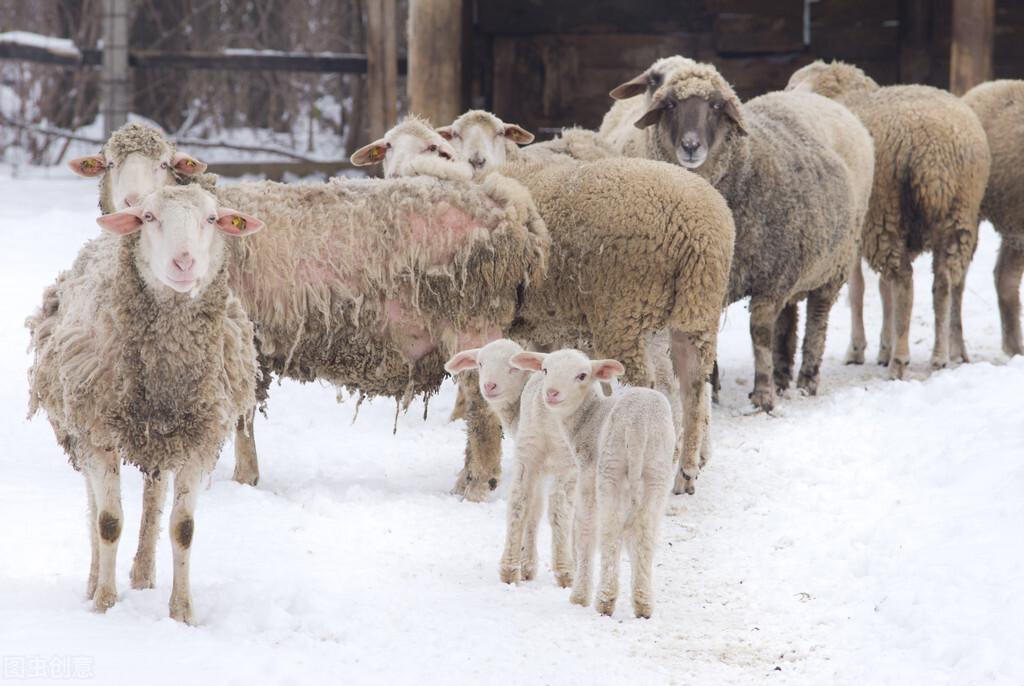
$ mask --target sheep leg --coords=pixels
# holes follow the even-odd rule
[[[894,343],[895,330],[893,313],[895,308],[895,298],[893,290],[893,284],[891,280],[881,277],[879,281],[879,289],[883,318],[880,336],[879,350],[877,363],[882,366],[888,366],[892,358],[892,347]]]
[[[946,368],[949,363],[950,320],[952,288],[952,278],[949,261],[945,246],[941,242],[933,248],[933,280],[932,289],[934,313],[934,344],[931,359],[931,366],[935,369]]]
[[[903,379],[910,361],[909,336],[913,304],[913,276],[909,258],[904,257],[903,264],[892,283],[894,332],[893,341],[893,349],[889,367],[889,379]]]
[[[668,398],[672,412],[673,424],[677,434],[677,438],[674,458],[676,462],[680,462],[683,449],[682,432],[684,419],[682,396],[678,377],[674,368],[671,352],[671,334],[667,329],[658,332],[650,337],[647,344],[648,373],[654,380],[654,389],[662,393]]]
[[[702,463],[706,462],[710,454],[709,443],[706,439],[709,429],[709,410],[707,384],[708,375],[714,362],[715,352],[715,339],[701,343],[699,337],[681,332],[671,331],[671,351],[683,402],[683,416],[682,455],[673,490],[674,494],[695,493],[695,481]]]
[[[487,405],[479,393],[477,372],[468,372],[460,375],[459,383],[466,400],[465,418],[466,422],[467,442],[464,467],[457,477],[452,493],[471,501],[478,502],[484,500],[488,492],[496,488],[500,477],[501,445],[502,430],[500,422]]]
[[[533,477],[530,490],[528,492],[528,506],[523,539],[521,570],[521,578],[528,581],[534,579],[536,574],[538,554],[537,547],[537,530],[543,510],[543,476],[538,469],[533,469]]]
[[[776,391],[780,393],[788,389],[792,381],[794,372],[798,333],[798,309],[796,303],[785,305],[779,313],[775,323],[775,341],[773,349],[773,360],[774,368],[773,375]]]
[[[155,477],[145,476],[143,491],[143,505],[138,547],[130,573],[131,587],[135,589],[148,589],[154,587],[155,573],[155,552],[163,507],[166,498],[168,479],[157,473]]]
[[[461,386],[457,386],[456,397],[452,411],[449,417],[449,422],[453,422],[465,418],[465,412],[466,400]]]
[[[803,345],[802,364],[797,383],[797,387],[809,395],[816,395],[820,376],[820,369],[825,346],[830,311],[838,295],[842,281],[822,287],[809,293],[807,301],[807,320]]]
[[[191,625],[195,625],[189,575],[190,556],[194,533],[194,513],[202,476],[201,470],[191,465],[186,465],[174,477],[174,499],[170,520],[170,528],[173,556],[173,580],[169,608],[171,618]]]
[[[774,408],[773,369],[773,350],[774,328],[780,308],[777,302],[756,296],[750,300],[750,333],[753,346],[755,362],[755,377],[754,388],[749,397],[754,406],[766,412],[770,412]]]
[[[88,515],[91,554],[90,571],[87,584],[86,598],[92,600],[95,595],[98,583],[99,561],[99,541],[96,523],[97,519],[97,508],[95,494],[88,473],[84,472],[87,493]]]
[[[96,554],[96,580],[92,595],[95,611],[104,612],[115,604],[117,599],[116,580],[116,560],[118,544],[123,526],[123,515],[121,503],[119,461],[116,454],[110,451],[95,451],[85,468],[93,499],[93,506],[90,511],[93,516],[90,523],[93,528]],[[90,575],[90,586],[92,586],[92,575]]]
[[[950,359],[957,362],[969,363],[970,361],[963,335],[963,327],[962,310],[963,298],[966,282],[966,273],[959,280],[955,281],[952,287],[951,300],[950,333]]]
[[[499,572],[502,583],[515,583],[520,580],[523,560],[524,536],[527,522],[530,516],[529,511],[533,500],[532,493],[537,476],[529,465],[529,460],[523,459],[522,450],[517,446],[516,464],[508,500],[505,549],[501,559]]]
[[[249,410],[247,415],[239,418],[236,427],[234,447],[235,451],[235,466],[233,480],[239,483],[254,486],[259,482],[259,471],[254,434],[254,425],[255,407]]]
[[[864,363],[867,343],[863,312],[865,284],[860,255],[859,250],[851,267],[848,282],[848,293],[851,317],[851,340],[845,358],[845,364],[853,364],[860,365]]]
[[[640,478],[639,475],[626,475],[626,456],[619,455],[615,460],[619,464],[605,465],[598,472],[597,505],[601,554],[600,558],[601,572],[596,599],[596,610],[601,614],[609,616],[613,614],[619,590],[619,564],[625,523],[626,509],[629,495],[626,491],[631,487],[630,479]]]
[[[576,492],[574,518],[575,558],[576,568],[569,602],[586,607],[590,602],[592,578],[592,561],[595,543],[596,508],[595,479],[596,467],[593,462],[593,458],[588,456],[588,463],[580,464]]]
[[[558,585],[564,589],[572,585],[573,559],[572,538],[572,523],[573,497],[576,486],[576,470],[574,466],[558,473],[549,496],[548,509],[549,522],[552,530],[552,566]]]
[[[1001,244],[995,269],[995,281],[1000,314],[1002,334],[1002,349],[1007,356],[1024,355],[1024,344],[1022,340],[1020,289],[1021,279],[1024,274],[1024,250],[1019,249],[1004,238]]]
[[[660,520],[664,512],[666,495],[663,489],[659,488],[653,493],[649,490],[645,493],[645,500],[635,518],[632,529],[628,536],[628,546],[627,551],[630,556],[632,572],[632,599],[635,616],[639,618],[650,618],[653,610],[653,595],[652,586],[654,554],[656,550]]]

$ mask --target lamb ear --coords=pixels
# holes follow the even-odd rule
[[[206,164],[191,156],[185,153],[177,152],[172,156],[171,165],[177,173],[183,174],[189,176],[194,176],[203,173],[207,168]]]
[[[106,231],[120,236],[124,236],[132,233],[138,230],[142,224],[143,209],[140,207],[130,207],[114,213],[103,215],[97,218],[97,224]]]
[[[229,208],[218,208],[217,213],[217,226],[223,232],[233,236],[246,236],[261,230],[265,225],[263,221],[251,215],[245,214]]]
[[[542,367],[546,354],[533,352],[521,352],[510,358],[509,363],[512,367],[526,371],[540,371]]]
[[[609,96],[617,100],[627,99],[640,94],[646,91],[648,84],[647,72],[645,71],[632,79],[618,86],[609,92]]]
[[[633,124],[637,129],[643,129],[658,123],[667,107],[664,100],[658,100],[652,103],[650,107],[644,115]]]
[[[101,176],[106,170],[106,161],[102,154],[97,154],[73,159],[68,162],[69,168],[78,175],[84,177],[92,177]]]
[[[602,381],[608,381],[625,373],[625,368],[621,363],[613,359],[607,359],[603,360],[596,360],[591,362],[593,376]]]
[[[519,145],[525,145],[531,143],[534,139],[534,135],[516,124],[506,124],[503,136]]]
[[[351,155],[351,163],[357,166],[367,166],[381,162],[385,158],[387,151],[387,144],[384,139],[380,139],[361,148]]]
[[[447,372],[453,376],[464,371],[478,368],[477,358],[479,352],[479,348],[463,350],[458,353],[445,363],[444,367]]]
[[[723,112],[727,116],[736,124],[742,136],[743,135],[748,135],[748,133],[741,113],[735,101],[731,99],[726,99],[724,102]]]
[[[449,125],[450,126],[446,126],[440,127],[435,130],[440,136],[446,140],[452,140],[454,136],[453,128]]]

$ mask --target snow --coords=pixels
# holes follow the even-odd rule
[[[656,608],[652,620],[635,620],[625,594],[612,620],[570,604],[547,570],[549,535],[542,524],[540,578],[514,587],[499,583],[497,569],[504,535],[505,485],[485,504],[464,503],[447,494],[463,459],[463,425],[446,423],[455,396],[450,385],[430,403],[428,420],[416,402],[392,434],[393,403],[365,402],[353,424],[354,401],[336,404],[333,388],[287,382],[271,388],[270,417],[256,422],[262,479],[257,489],[233,483],[230,444],[199,501],[191,580],[199,627],[185,627],[166,617],[171,578],[169,542],[161,534],[156,590],[130,591],[127,577],[139,525],[141,478],[124,469],[125,526],[118,569],[119,603],[105,615],[93,614],[83,597],[89,562],[84,480],[68,466],[43,416],[26,422],[27,335],[22,324],[57,271],[68,266],[83,241],[95,234],[96,186],[57,169],[19,180],[0,175],[0,230],[6,244],[0,278],[0,409],[4,442],[0,463],[0,677],[35,675],[34,683],[57,682],[69,674],[108,684],[254,683],[655,684],[989,684],[1020,686],[1024,680],[1024,359],[1006,360],[999,350],[999,324],[991,276],[998,239],[986,224],[969,278],[964,325],[974,363],[930,374],[930,262],[917,261],[910,381],[890,383],[877,365],[842,366],[850,323],[844,297],[834,310],[819,396],[810,399],[790,391],[772,416],[751,413],[745,399],[753,377],[745,306],[730,307],[721,334],[722,404],[714,409],[714,456],[698,481],[696,496],[671,496],[656,564]],[[868,275],[869,356],[875,353],[881,315],[873,279]]]
[[[9,32],[0,32],[0,42],[7,43],[13,43],[25,46],[37,47],[46,49],[52,52],[69,56],[80,56],[80,51],[71,39],[47,36],[25,31],[11,31]]]

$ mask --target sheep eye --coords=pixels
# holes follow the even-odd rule
[[[576,381],[581,382],[585,381],[587,377],[587,373],[581,373],[576,376]]]
[[[152,213],[148,211],[144,213],[143,217],[144,221],[148,222],[152,222],[155,221],[155,217]]]
[[[169,164],[167,162],[163,162],[160,164],[160,168],[165,170],[169,168]]]
[[[713,110],[717,112],[721,110],[723,106],[721,102],[716,102],[711,105],[712,110]]]
[[[112,161],[108,161],[106,165],[107,169],[112,169],[116,166],[114,162]]]
[[[547,369],[543,369],[541,370],[544,375],[547,375],[548,371]]]
[[[438,153],[441,158],[448,160],[452,160],[451,155],[443,151],[441,151]]]
[[[429,153],[430,152],[435,152],[438,150],[438,146],[435,144],[431,144],[428,148]]]
[[[206,221],[210,224],[214,224],[216,221],[216,217],[213,215],[209,215],[211,216],[208,216]]]

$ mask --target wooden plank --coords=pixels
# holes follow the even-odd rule
[[[953,0],[950,81],[950,91],[960,96],[975,85],[991,79],[992,75],[992,66],[995,1],[991,0]]]
[[[772,13],[724,13],[717,16],[714,23],[715,45],[718,53],[742,53],[795,52],[804,49],[802,0],[776,5]]]
[[[374,0],[366,4],[367,88],[367,118],[370,140],[375,140],[383,136],[384,132],[394,124],[397,118],[397,33],[395,0]]]
[[[674,0],[670,4],[660,0],[560,0],[556,2],[549,0],[477,0],[477,31],[490,34],[532,34],[621,33],[643,33],[660,34],[678,32],[702,32],[712,30],[712,15],[707,11],[705,0]]]
[[[899,28],[900,34],[900,80],[904,83],[926,83],[929,79],[931,67],[931,46],[930,42],[931,8],[931,0],[902,0],[901,4],[902,14]]]
[[[819,0],[810,4],[812,32],[817,25],[826,28],[850,27],[863,24],[875,26],[889,20],[898,20],[900,16],[900,5],[890,0]]]
[[[463,110],[463,81],[462,60],[463,56],[462,27],[463,11],[462,0],[414,0],[410,6],[408,36],[410,73],[407,82],[410,111],[426,117],[437,125],[451,123]]]
[[[900,44],[899,29],[898,24],[894,26],[855,27],[811,28],[811,53],[823,59],[837,59],[855,62],[866,60],[890,59],[899,65]]]

